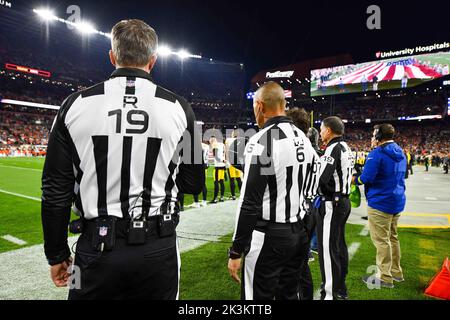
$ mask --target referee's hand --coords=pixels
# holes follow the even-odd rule
[[[51,278],[54,283],[56,287],[65,287],[67,286],[70,275],[69,269],[72,263],[72,259],[70,256],[67,260],[59,264],[54,265],[50,267],[50,270]]]
[[[237,283],[241,283],[241,280],[239,275],[239,271],[241,268],[241,258],[237,258],[239,259],[229,259],[228,263],[228,267],[229,273],[233,280],[237,282]]]

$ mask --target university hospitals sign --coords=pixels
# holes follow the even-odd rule
[[[0,6],[9,7],[7,8],[12,8],[12,2],[3,0],[0,0]]]
[[[432,45],[424,46],[417,46],[413,48],[406,48],[401,50],[393,51],[379,51],[375,53],[376,58],[386,58],[407,55],[411,55],[424,53],[431,52],[437,50],[442,50],[449,49],[450,47],[450,43],[448,42],[444,42],[442,43],[437,43]]]

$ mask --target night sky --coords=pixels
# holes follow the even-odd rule
[[[160,38],[160,43],[167,43],[178,49],[184,47],[192,53],[224,61],[244,63],[249,77],[261,70],[298,62],[306,59],[323,57],[350,52],[356,62],[374,60],[374,53],[380,50],[384,51],[431,44],[450,40],[450,25],[448,19],[449,12],[445,7],[445,1],[346,1],[274,1],[270,2],[256,1],[215,0],[205,1],[188,0],[184,1],[141,1],[125,0],[121,1],[45,0],[26,0],[26,6],[38,7],[47,6],[53,8],[57,16],[68,17],[65,13],[66,7],[71,4],[80,5],[82,12],[82,18],[94,23],[97,29],[108,32],[114,23],[123,18],[140,18],[155,28]],[[366,21],[369,16],[366,11],[369,4],[378,4],[381,9],[381,30],[367,30]]]

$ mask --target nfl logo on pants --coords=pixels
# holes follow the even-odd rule
[[[103,237],[107,235],[108,231],[108,228],[106,227],[100,227],[99,231],[99,235]]]

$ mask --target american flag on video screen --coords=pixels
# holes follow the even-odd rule
[[[284,94],[285,98],[292,98],[292,91],[290,90],[284,90]]]
[[[447,115],[450,116],[450,97],[448,98],[447,111]]]
[[[369,64],[341,77],[338,77],[326,82],[326,86],[332,86],[339,85],[342,77],[343,84],[350,84],[361,83],[364,75],[370,83],[376,74],[379,81],[401,80],[405,74],[410,79],[431,79],[441,77],[442,75],[430,67],[417,63],[406,65],[397,65],[386,62],[381,63],[373,63]]]

